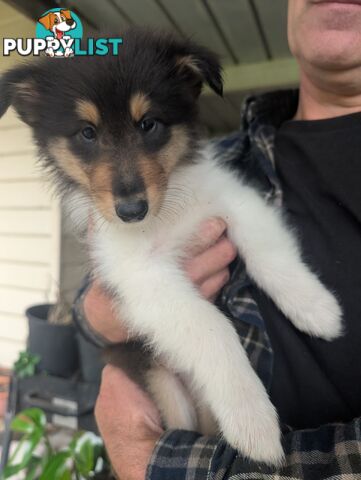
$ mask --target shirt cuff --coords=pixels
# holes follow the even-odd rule
[[[219,443],[219,439],[215,437],[206,437],[194,432],[179,430],[169,430],[157,442],[147,469],[146,480],[185,480],[191,478],[195,480],[208,478],[207,476],[210,472],[213,457]]]
[[[84,300],[92,284],[90,274],[84,280],[82,287],[78,290],[77,296],[74,302],[72,310],[73,312],[73,318],[74,322],[78,329],[85,338],[87,340],[94,345],[99,348],[104,348],[113,344],[98,333],[93,330],[88,321],[85,314],[84,309]]]

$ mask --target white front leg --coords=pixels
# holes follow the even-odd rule
[[[52,48],[47,48],[45,52],[47,56],[54,57],[55,55],[54,49]]]
[[[330,340],[339,336],[342,332],[342,311],[336,299],[326,288],[302,260],[296,240],[290,229],[283,220],[280,213],[276,208],[269,206],[253,188],[244,185],[239,187],[238,192],[231,190],[229,198],[224,197],[229,215],[229,234],[245,262],[248,273],[263,290],[270,296],[280,309],[294,324],[298,328],[306,333]]]
[[[64,56],[68,58],[69,57],[74,56],[74,51],[70,48],[68,47],[65,49]]]
[[[175,266],[155,261],[142,266],[139,270],[135,267],[121,283],[122,302],[119,308],[120,314],[138,332],[146,335],[154,348],[172,369],[190,374],[194,381],[196,389],[202,393],[218,422],[222,433],[227,441],[246,456],[256,461],[263,461],[270,464],[279,464],[283,458],[277,414],[260,380],[253,370],[232,324],[215,306],[204,300]]]

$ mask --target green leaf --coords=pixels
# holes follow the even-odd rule
[[[83,431],[79,431],[75,433],[69,445],[69,450],[74,454],[77,447],[78,442],[81,437],[83,437],[84,433]]]
[[[25,467],[23,467],[19,464],[17,465],[10,465],[5,467],[2,478],[6,479],[20,472]]]
[[[12,420],[11,424],[11,428],[13,432],[27,433],[31,434],[37,428],[34,422],[30,418],[25,416],[21,413],[20,413]]]
[[[41,458],[35,456],[34,455],[29,463],[26,473],[26,476],[24,480],[35,480],[40,466],[41,466],[42,460]]]
[[[51,457],[45,467],[42,474],[38,480],[63,480],[64,476],[69,469],[66,464],[69,459],[71,455],[70,451],[64,451],[56,454]]]
[[[28,441],[29,435],[27,434],[25,434],[20,440],[9,458],[7,462],[7,465],[15,465],[14,462],[18,457],[19,453],[23,447],[26,442]]]
[[[19,357],[14,364],[14,370],[18,377],[21,378],[29,377],[34,375],[36,370],[36,366],[40,360],[40,356],[31,353],[26,351],[22,351],[24,352],[20,352]]]
[[[78,472],[82,475],[86,477],[94,470],[94,447],[90,440],[85,440],[82,444],[79,450],[75,454],[75,465]]]
[[[60,477],[56,480],[72,480],[73,476],[72,475],[72,471],[70,469],[66,469],[68,470],[65,470],[63,474],[59,476]]]
[[[36,430],[30,435],[24,437],[20,443],[24,447],[22,451],[22,460],[17,464],[12,464],[11,461],[7,465],[4,470],[4,479],[8,478],[26,468],[30,463],[35,449],[39,443],[42,437],[42,431]],[[17,460],[15,455],[13,455],[11,459]]]
[[[46,425],[46,416],[43,410],[42,410],[38,408],[28,408],[30,409],[23,410],[21,413],[25,416],[31,419],[40,429],[44,429]]]
[[[96,434],[89,432],[79,432],[74,435],[73,439],[69,446],[75,463],[76,471],[83,476],[87,477],[94,471],[99,458],[103,458],[104,454],[104,446],[102,440]]]

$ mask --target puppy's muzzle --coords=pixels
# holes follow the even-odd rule
[[[118,217],[125,222],[138,222],[144,219],[148,211],[148,201],[141,199],[140,200],[126,201],[118,201],[115,206],[115,210]]]

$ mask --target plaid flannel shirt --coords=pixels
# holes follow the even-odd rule
[[[298,479],[313,480],[331,479],[336,480],[361,479],[361,418],[346,424],[331,424],[310,430],[292,431],[284,425],[283,432],[283,443],[286,455],[286,461],[283,468],[276,470],[261,464],[249,462],[219,438],[202,436],[197,433],[179,430],[167,431],[157,443],[147,470],[147,480],[294,480]],[[240,131],[214,143],[223,162],[228,162],[259,184],[266,199],[282,206],[282,193],[274,165],[274,140],[277,129],[284,121],[292,118],[296,108],[298,95],[295,91],[269,93],[247,99],[242,110]],[[218,304],[232,320],[252,365],[268,389],[272,378],[273,355],[271,344],[258,308],[250,292],[250,281],[247,275],[242,260],[238,259],[232,273],[230,281],[223,291]]]

